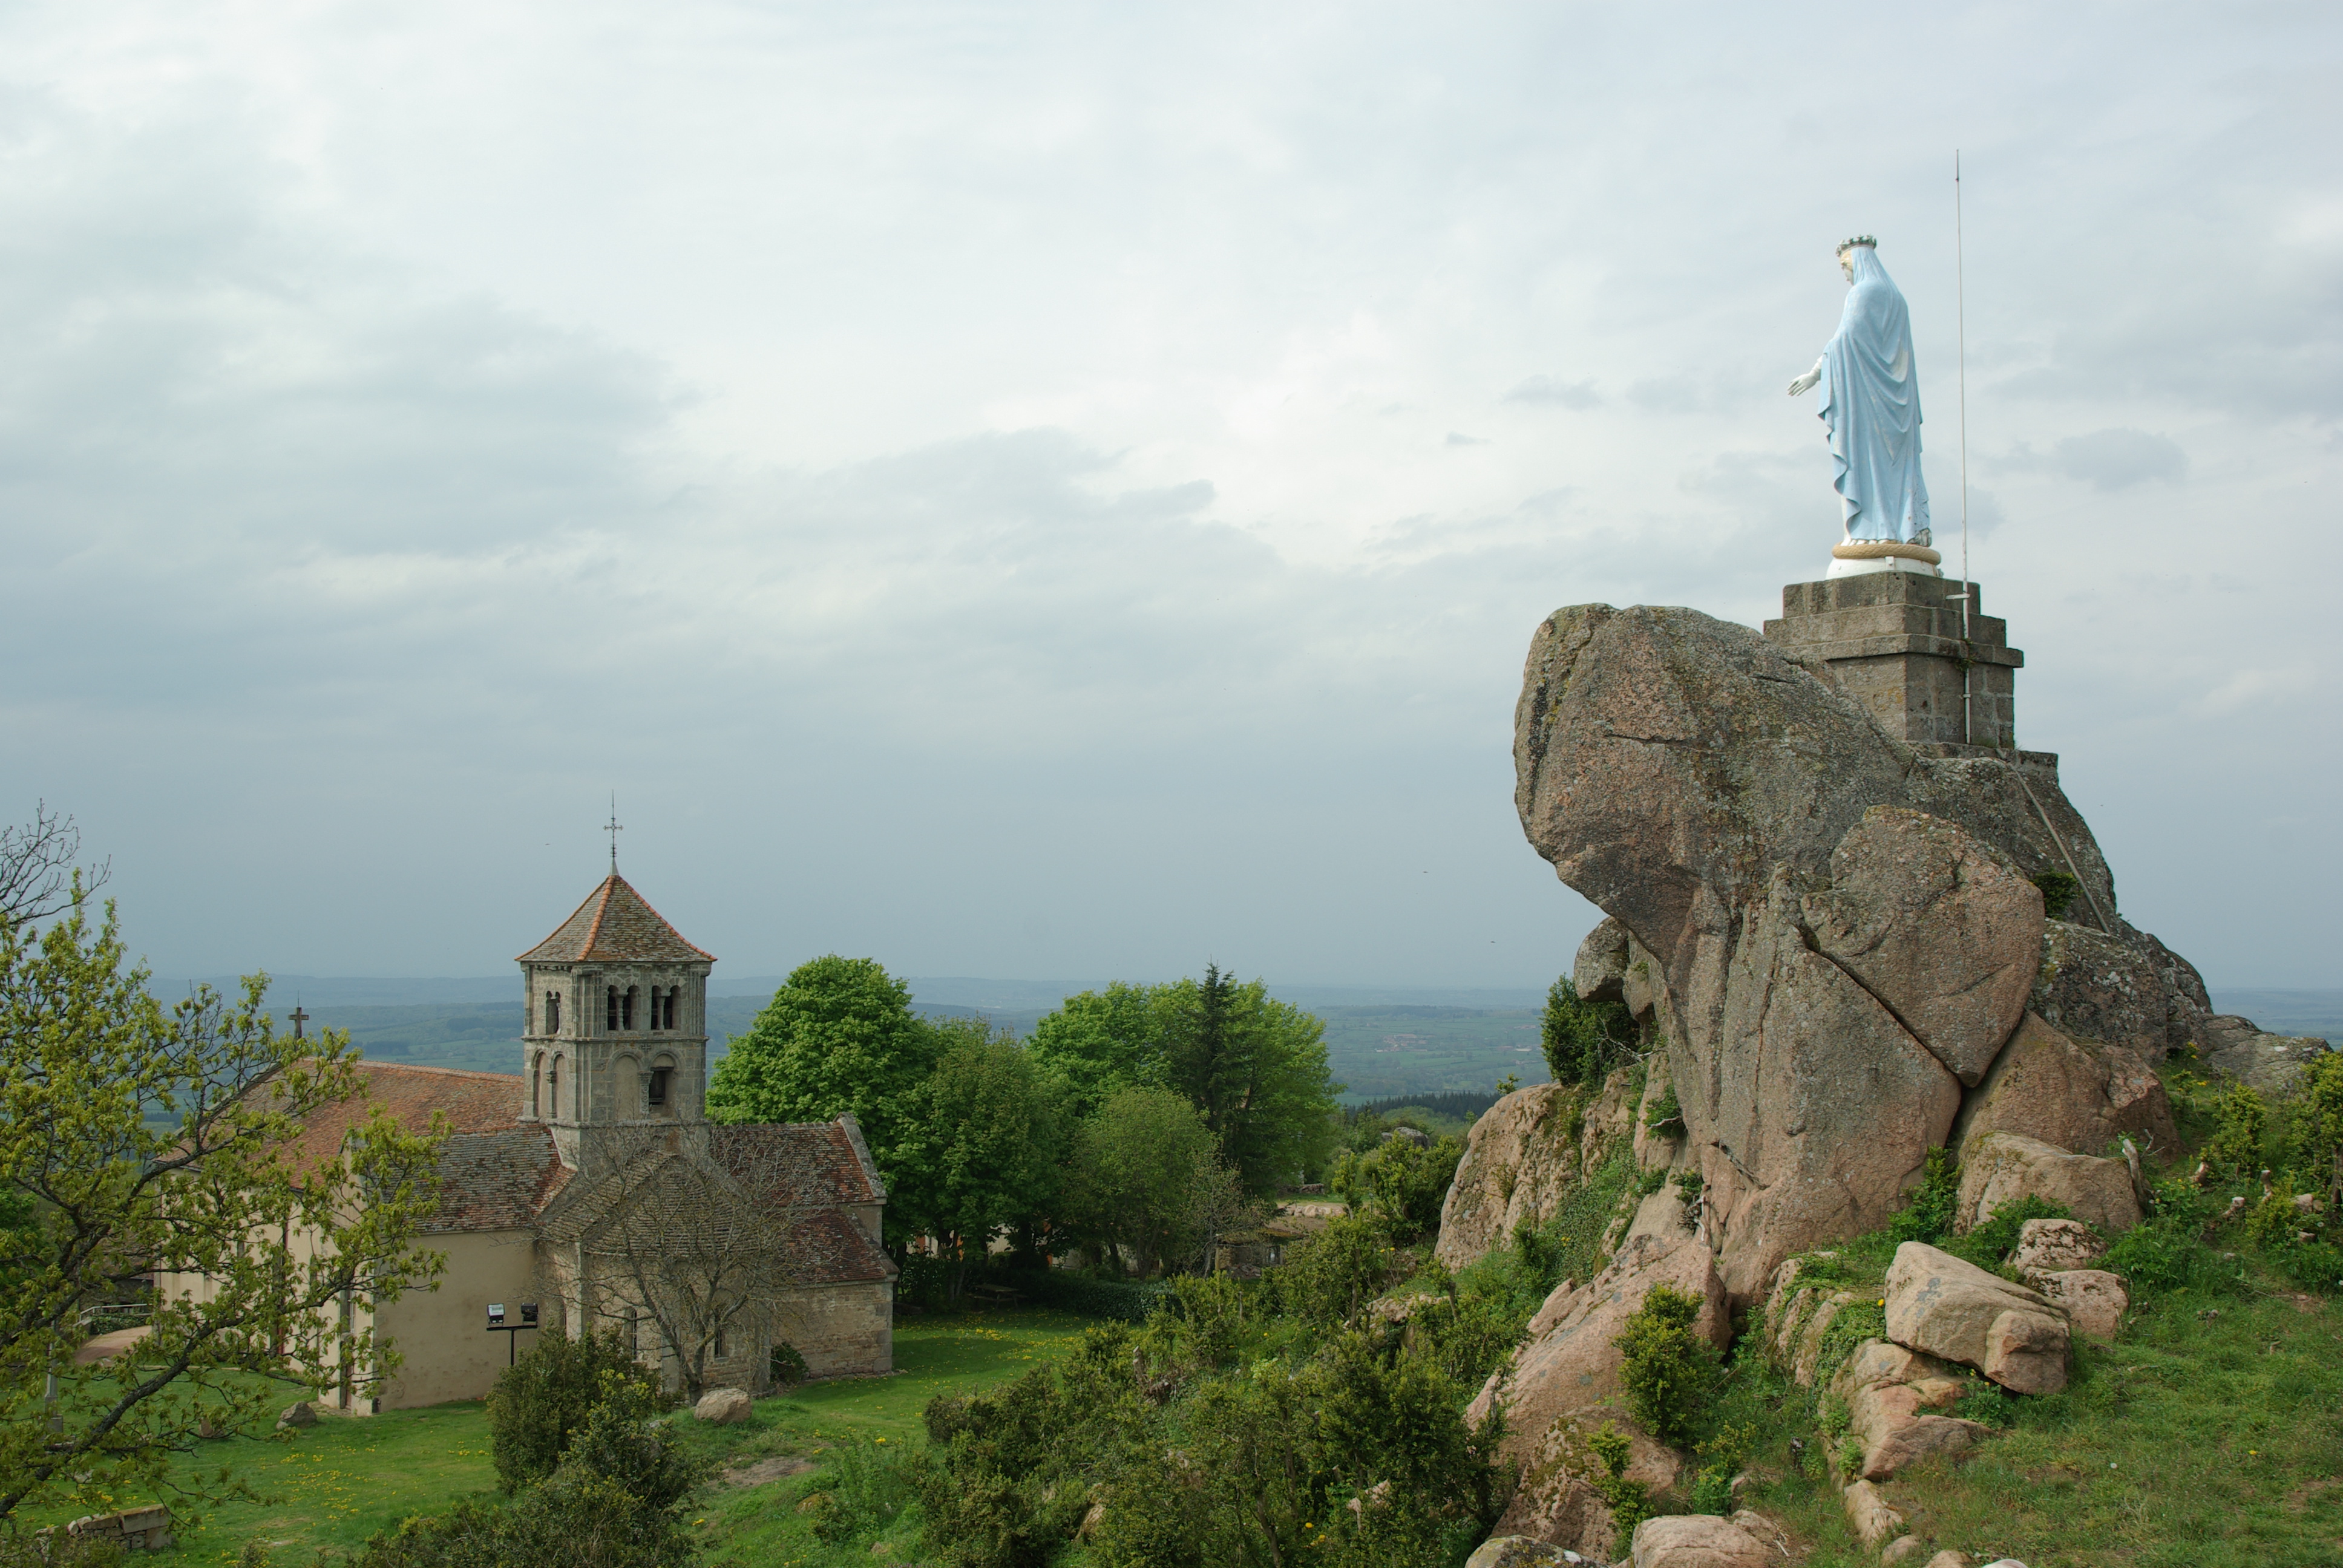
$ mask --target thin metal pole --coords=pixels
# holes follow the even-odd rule
[[[1958,431],[1962,533],[1961,568],[1962,637],[1964,643],[1964,744],[1974,744],[1973,707],[1974,661],[1966,658],[1972,633],[1971,616],[1975,590],[1970,576],[1968,544],[1968,492],[1966,433],[1965,238],[1963,231],[1960,155],[1956,149],[1956,325],[1958,405]]]

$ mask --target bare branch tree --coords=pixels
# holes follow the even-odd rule
[[[85,897],[106,883],[110,876],[110,859],[83,869],[76,865],[81,850],[81,834],[71,815],[61,816],[37,800],[35,819],[28,824],[0,828],[0,923],[19,924],[44,920],[70,907],[77,896]]]
[[[596,1135],[618,1176],[610,1202],[572,1221],[582,1267],[578,1293],[581,1314],[590,1322],[651,1326],[663,1353],[672,1357],[687,1397],[695,1401],[712,1384],[721,1362],[763,1354],[786,1333],[786,1294],[815,1275],[822,1243],[823,1216],[775,1208],[770,1195],[787,1186],[777,1145],[754,1135],[774,1130],[711,1128],[704,1135],[720,1148],[705,1152],[669,1148],[662,1130],[613,1129]]]

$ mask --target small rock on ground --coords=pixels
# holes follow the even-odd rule
[[[1916,1536],[1904,1535],[1888,1543],[1880,1555],[1882,1563],[1889,1566],[1905,1563],[1919,1556],[1927,1549]]]
[[[303,1428],[316,1425],[319,1418],[314,1405],[308,1402],[297,1402],[285,1408],[277,1423],[278,1429]]]
[[[1645,1520],[1634,1529],[1631,1548],[1634,1568],[1773,1568],[1766,1543],[1735,1523],[1714,1515],[1675,1515]]]
[[[773,1456],[724,1470],[716,1477],[720,1484],[731,1487],[741,1487],[759,1485],[813,1469],[812,1461],[792,1456]]]
[[[1844,1489],[1843,1496],[1852,1524],[1866,1547],[1878,1549],[1903,1531],[1906,1523],[1903,1516],[1889,1505],[1875,1485],[1868,1481],[1857,1480]]]
[[[1490,1539],[1476,1549],[1467,1562],[1466,1568],[1561,1568],[1566,1562],[1564,1552],[1527,1536],[1509,1535]]]
[[[695,1404],[693,1412],[696,1420],[717,1424],[730,1424],[748,1421],[751,1412],[751,1398],[746,1391],[733,1388],[721,1388],[709,1391]]]

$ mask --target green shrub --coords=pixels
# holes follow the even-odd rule
[[[1696,1217],[1704,1190],[1704,1177],[1695,1170],[1674,1172],[1680,1204],[1689,1219]]]
[[[2343,1169],[2338,1159],[2343,1156],[2343,1052],[2330,1051],[2311,1060],[2293,1102],[2288,1135],[2290,1157],[2310,1190],[2332,1194]]]
[[[2022,1225],[2030,1219],[2072,1219],[2071,1211],[2030,1192],[1998,1205],[1987,1220],[1949,1244],[1946,1250],[1989,1270],[1996,1267],[2016,1247]]]
[[[1897,1244],[1909,1241],[1936,1245],[1953,1234],[1956,1215],[1960,1169],[1948,1148],[1933,1147],[1926,1151],[1924,1178],[1910,1204],[1890,1221],[1890,1236]]]
[[[1600,1431],[1588,1439],[1591,1447],[1604,1465],[1605,1473],[1591,1479],[1591,1485],[1609,1506],[1617,1539],[1624,1542],[1631,1539],[1637,1525],[1654,1516],[1646,1483],[1626,1480],[1625,1472],[1632,1456],[1632,1442],[1607,1421]]]
[[[1391,1277],[1392,1259],[1382,1225],[1370,1216],[1349,1215],[1333,1218],[1321,1233],[1295,1245],[1284,1264],[1267,1272],[1262,1281],[1269,1306],[1321,1331],[1355,1320],[1372,1300],[1382,1292]]]
[[[1645,1111],[1644,1124],[1648,1131],[1660,1133],[1673,1132],[1680,1133],[1685,1131],[1682,1107],[1675,1089],[1672,1081]]]
[[[2216,1101],[2218,1122],[2217,1131],[2200,1151],[2206,1162],[2214,1170],[2250,1179],[2262,1168],[2266,1131],[2266,1111],[2260,1097],[2247,1084],[2233,1084]]]
[[[809,1374],[808,1366],[801,1353],[786,1342],[779,1342],[772,1347],[769,1358],[769,1374],[773,1385],[782,1388],[791,1388],[806,1381]]]
[[[2237,1262],[2223,1259],[2203,1238],[2218,1211],[2214,1200],[2185,1179],[2174,1178],[2155,1186],[2151,1212],[2143,1222],[2115,1240],[2098,1265],[2123,1277],[2136,1301],[2150,1293],[2190,1290],[2208,1296],[2233,1293],[2242,1286],[2243,1271]]]
[[[680,1568],[697,1554],[680,1520],[680,1504],[705,1473],[704,1464],[677,1449],[665,1427],[607,1406],[596,1408],[551,1478],[525,1489],[511,1507],[467,1499],[441,1516],[412,1518],[368,1540],[354,1568]]]
[[[2069,911],[2082,890],[2082,884],[2074,875],[2056,870],[2046,870],[2035,876],[2031,880],[2043,894],[2046,917],[2055,920],[2063,920]]]
[[[569,1338],[558,1324],[544,1328],[536,1343],[499,1377],[488,1401],[492,1457],[501,1489],[508,1493],[551,1475],[596,1407],[616,1401],[632,1416],[648,1415],[662,1404],[654,1374],[640,1364],[618,1332]]]
[[[1981,1379],[1974,1382],[1963,1392],[1957,1402],[1957,1416],[1994,1428],[2008,1428],[2015,1424],[2017,1402],[1996,1384]]]
[[[67,1534],[62,1528],[46,1536],[35,1532],[0,1528],[0,1568],[116,1568],[126,1561],[126,1550],[118,1541]]]
[[[1633,1025],[1624,1006],[1617,1003],[1584,1001],[1579,998],[1571,978],[1558,978],[1550,990],[1542,1021],[1542,1046],[1554,1082],[1599,1086],[1611,1070],[1633,1057]]]
[[[1701,1299],[1663,1284],[1653,1286],[1612,1343],[1623,1352],[1621,1377],[1631,1412],[1657,1440],[1678,1447],[1691,1442],[1706,1429],[1721,1377],[1716,1348],[1694,1332],[1694,1325],[1704,1304]]]
[[[915,1496],[912,1465],[908,1448],[850,1435],[833,1444],[819,1504],[812,1510],[811,1529],[818,1539],[833,1545],[853,1543],[880,1533]]]
[[[1101,1279],[1067,1270],[998,1270],[986,1278],[1014,1290],[1034,1304],[1078,1315],[1134,1325],[1142,1323],[1169,1296],[1172,1287],[1167,1281],[1135,1282]]]
[[[1444,1198],[1463,1152],[1463,1140],[1450,1134],[1422,1147],[1407,1138],[1390,1137],[1363,1155],[1339,1155],[1330,1174],[1329,1189],[1350,1203],[1355,1211],[1373,1216],[1383,1223],[1394,1241],[1403,1244],[1437,1230]]]
[[[1658,1191],[1669,1180],[1670,1172],[1665,1169],[1655,1169],[1642,1172],[1636,1181],[1636,1189],[1640,1197],[1647,1197]]]

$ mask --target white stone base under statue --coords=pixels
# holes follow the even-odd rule
[[[1878,572],[1898,571],[1941,578],[1941,554],[1926,547],[1892,541],[1848,539],[1833,548],[1833,560],[1825,574],[1825,580]]]

